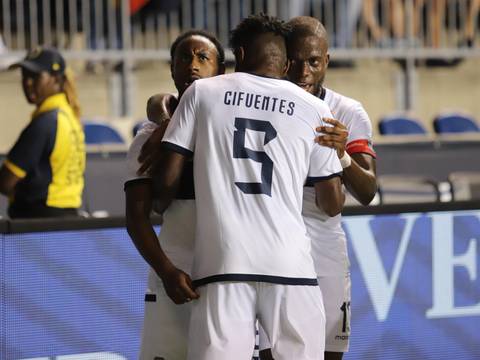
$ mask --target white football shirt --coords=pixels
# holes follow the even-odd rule
[[[310,187],[305,187],[304,194],[303,214],[308,233],[312,240],[312,254],[318,276],[327,276],[332,275],[339,276],[348,271],[349,265],[346,238],[341,225],[341,215],[330,217],[324,213],[316,206],[314,189]],[[329,89],[325,89],[324,99],[333,114],[333,118],[339,121],[347,127],[349,134],[346,149],[348,154],[359,153],[365,153],[375,157],[375,153],[372,147],[372,126],[368,115],[360,102],[337,93]]]
[[[183,154],[194,154],[194,175],[197,212],[197,223],[192,277],[197,286],[215,281],[260,281],[283,284],[316,285],[316,276],[311,255],[311,244],[301,215],[303,188],[306,181],[313,183],[340,174],[342,169],[335,151],[318,145],[314,141],[316,127],[322,125],[322,118],[332,116],[326,103],[289,82],[245,73],[234,73],[196,81],[184,93],[167,129],[163,145]]]

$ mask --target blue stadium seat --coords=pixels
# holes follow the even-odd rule
[[[88,121],[83,121],[85,136],[85,141],[87,145],[108,144],[123,144],[125,143],[123,139],[116,129],[107,124],[98,122]]]
[[[405,116],[389,116],[381,119],[378,125],[380,134],[385,135],[426,135],[427,131],[420,122],[412,118]]]
[[[437,134],[454,133],[479,132],[480,130],[479,126],[473,118],[467,115],[459,113],[450,113],[448,114],[442,114],[437,116],[433,121],[434,129]]]

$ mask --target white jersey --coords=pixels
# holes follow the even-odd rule
[[[189,273],[191,269],[193,255],[195,220],[195,204],[193,190],[193,181],[191,171],[186,166],[182,180],[181,188],[177,197],[163,215],[163,224],[158,238],[163,249],[169,258],[176,266]],[[142,181],[151,181],[151,178],[146,174],[137,175],[137,172],[141,165],[138,161],[138,156],[143,145],[157,127],[154,123],[148,122],[139,130],[131,144],[127,156],[127,176],[125,184],[126,187],[135,182]],[[153,289],[156,276],[152,273],[149,277],[149,287]]]
[[[335,151],[315,144],[315,128],[323,124],[322,118],[332,116],[326,104],[290,82],[243,73],[234,73],[195,81],[183,95],[164,136],[164,146],[184,154],[194,154],[194,174],[197,209],[197,223],[192,277],[197,286],[216,281],[260,281],[285,284],[317,285],[316,276],[311,255],[311,246],[301,214],[303,187],[306,181],[314,182],[341,174],[342,169]]]
[[[312,250],[316,271],[319,276],[341,275],[348,271],[349,264],[345,234],[341,225],[341,215],[330,217],[322,212],[315,204],[315,193],[312,187],[305,187],[304,194],[303,216],[309,235],[312,239]],[[324,99],[330,109],[334,118],[347,127],[349,134],[346,149],[348,154],[359,153],[366,153],[376,157],[372,147],[372,129],[371,122],[361,103],[325,88]]]

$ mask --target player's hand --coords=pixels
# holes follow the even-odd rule
[[[160,276],[167,294],[175,304],[183,304],[192,300],[199,298],[199,294],[193,289],[193,285],[190,276],[181,270],[172,265],[171,264],[168,269],[164,270]]]
[[[320,126],[315,130],[324,134],[319,136],[315,140],[318,144],[326,146],[332,148],[336,149],[338,157],[342,158],[345,152],[348,136],[348,131],[346,127],[341,123],[338,120],[327,118],[322,119],[333,126]]]
[[[164,120],[153,132],[148,139],[143,145],[139,155],[138,160],[141,165],[137,172],[138,176],[139,175],[147,174],[155,163],[159,161],[161,150],[161,143],[165,132],[168,125],[169,120]]]
[[[148,99],[147,104],[146,111],[148,120],[157,124],[161,124],[166,120],[170,118],[174,111],[178,103],[178,99],[174,95],[170,94],[157,94],[152,96]]]

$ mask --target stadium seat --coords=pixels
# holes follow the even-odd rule
[[[399,175],[384,175],[377,178],[381,204],[419,203],[430,202],[440,202],[440,194],[439,187],[437,182],[428,178],[421,176]]]
[[[380,134],[385,135],[426,135],[427,131],[420,122],[411,117],[403,116],[388,116],[381,119],[378,125]]]
[[[451,113],[447,114],[442,114],[437,116],[433,121],[434,129],[437,134],[454,133],[476,132],[480,131],[479,127],[475,120],[470,116],[464,114],[458,113]]]
[[[106,144],[123,144],[125,143],[123,139],[116,129],[105,123],[88,121],[83,121],[85,136],[85,141],[87,145]]]
[[[458,201],[476,200],[480,200],[480,172],[470,171],[466,171],[462,172],[453,172],[449,174],[448,179],[451,185],[452,196],[453,200]]]

